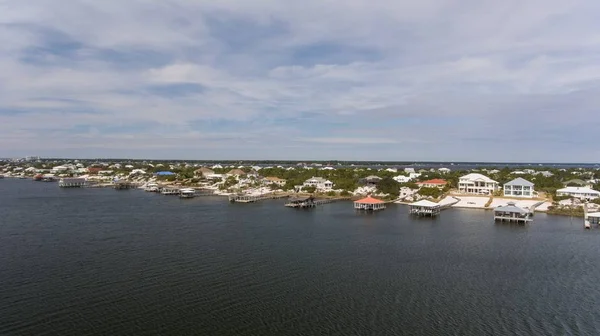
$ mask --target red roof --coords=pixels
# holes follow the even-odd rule
[[[384,201],[377,199],[374,198],[370,196],[366,196],[368,197],[355,201],[354,203],[371,204],[378,204],[385,203]]]
[[[416,183],[418,184],[447,184],[447,181],[442,179],[433,179],[431,180],[429,180]]]

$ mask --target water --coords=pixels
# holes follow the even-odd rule
[[[282,199],[251,204],[230,204],[223,198],[204,197],[188,200],[137,191],[117,191],[110,189],[59,189],[56,184],[8,179],[0,180],[0,335],[442,335],[526,334],[597,335],[600,329],[598,315],[600,295],[598,257],[600,230],[583,231],[581,221],[539,214],[529,226],[493,224],[490,212],[475,210],[447,210],[436,220],[410,220],[405,206],[391,206],[383,212],[369,215],[356,214],[349,203],[333,203],[308,211],[284,208]]]

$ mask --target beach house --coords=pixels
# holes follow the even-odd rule
[[[265,177],[264,180],[267,184],[274,184],[279,186],[282,187],[286,184],[287,181],[284,179],[276,177],[270,176],[269,177]]]
[[[458,182],[459,192],[469,194],[490,195],[494,193],[498,188],[498,182],[484,175],[477,173],[470,173],[459,178],[459,184]]]
[[[567,196],[584,200],[591,200],[595,199],[600,198],[600,192],[587,187],[565,187],[556,191],[556,196]]]
[[[448,182],[446,180],[442,179],[430,179],[432,180],[428,180],[415,183],[420,187],[433,188],[437,188],[441,189],[445,187],[446,186]]]
[[[314,186],[317,190],[324,191],[329,191],[333,189],[333,182],[332,182],[321,177],[313,177],[303,182],[303,187],[309,187]]]
[[[534,183],[524,179],[525,178],[518,177],[508,182],[503,185],[503,192],[505,197],[534,198]]]

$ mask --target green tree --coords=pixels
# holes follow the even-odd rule
[[[390,177],[386,177],[381,180],[377,185],[377,190],[378,190],[383,193],[388,194],[394,197],[398,197],[399,195],[399,190],[400,186],[398,182],[394,180]]]

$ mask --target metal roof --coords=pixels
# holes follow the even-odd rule
[[[504,184],[504,185],[508,185],[512,186],[515,185],[524,186],[528,186],[533,187],[534,185],[535,184],[523,178],[519,177],[518,177]]]
[[[500,206],[494,209],[495,212],[507,212],[525,214],[529,213],[529,211],[522,208],[515,206],[517,205],[513,202],[509,202],[504,206]]]

